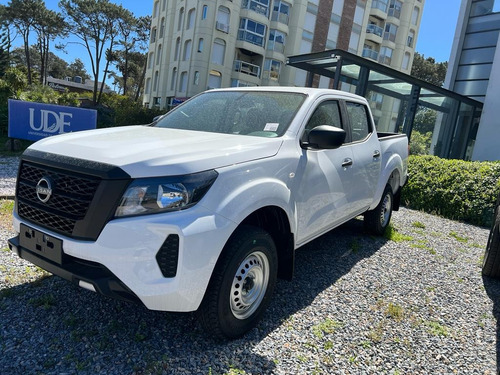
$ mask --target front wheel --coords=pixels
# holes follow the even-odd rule
[[[381,199],[379,203],[375,209],[368,211],[364,214],[364,226],[367,231],[377,235],[382,235],[385,231],[389,224],[392,215],[393,205],[393,194],[392,189],[390,185],[386,185],[386,187],[384,191]]]
[[[250,226],[242,226],[236,230],[227,243],[215,268],[204,298],[198,310],[199,319],[203,327],[211,334],[218,338],[237,338],[255,326],[268,306],[276,283],[277,267],[277,253],[273,239],[267,232],[259,228]]]

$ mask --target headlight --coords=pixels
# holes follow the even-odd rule
[[[218,176],[217,171],[211,170],[190,175],[166,177],[148,178],[134,180],[129,186],[121,198],[120,203],[115,213],[115,217],[120,217],[164,212],[184,209],[192,206],[198,202],[205,194]]]

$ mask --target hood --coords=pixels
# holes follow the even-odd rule
[[[254,136],[234,135],[142,126],[126,126],[128,127],[111,128],[78,132],[50,137],[37,142],[29,148],[39,151],[114,165],[119,167],[135,178],[187,174],[236,164],[273,156],[277,153],[282,143],[281,138],[267,138]]]

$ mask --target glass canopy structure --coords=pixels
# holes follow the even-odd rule
[[[435,155],[444,158],[470,160],[477,132],[483,104],[480,102],[415,78],[390,68],[342,50],[335,49],[327,51],[288,57],[287,65],[308,71],[307,86],[312,87],[319,81],[319,75],[331,78],[329,88],[351,92],[366,97],[370,104],[378,131],[406,133],[410,141],[410,149],[412,153]]]

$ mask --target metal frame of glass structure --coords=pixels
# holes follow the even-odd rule
[[[430,154],[445,158],[470,160],[480,119],[483,103],[470,98],[431,84],[388,67],[339,49],[293,56],[288,58],[287,65],[308,71],[306,86],[312,87],[318,75],[331,78],[330,88],[353,92],[368,99],[379,131],[406,133],[411,143],[412,136],[425,139],[428,144],[423,153]]]

